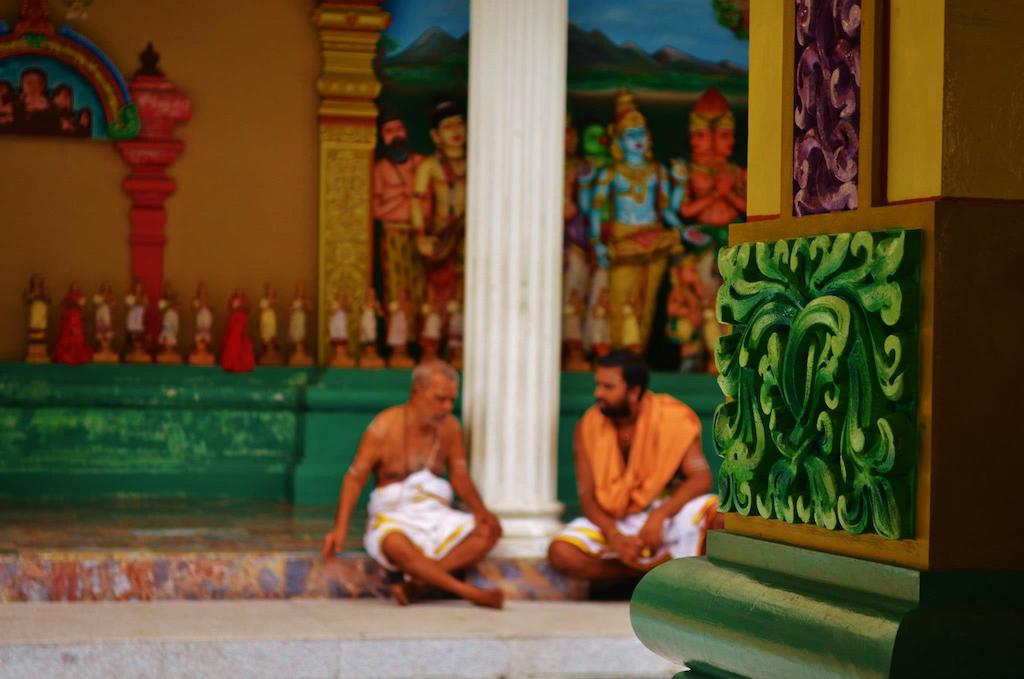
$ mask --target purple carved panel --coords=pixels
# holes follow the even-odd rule
[[[856,209],[857,201],[860,101],[860,36],[861,0],[796,0],[796,65],[794,103],[794,192],[793,215],[800,215],[833,212]]]

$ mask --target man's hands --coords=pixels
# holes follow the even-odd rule
[[[322,556],[325,560],[329,560],[333,559],[336,553],[342,551],[347,531],[345,528],[334,526],[330,531],[325,534],[322,551]]]
[[[627,536],[623,535],[614,529],[608,536],[608,541],[610,550],[617,554],[620,561],[628,567],[638,570],[644,570],[644,566],[639,561],[643,547],[643,541],[637,536]]]
[[[646,556],[652,556],[658,552],[662,545],[662,532],[665,518],[658,509],[654,509],[649,514],[643,526],[639,532],[638,536],[642,542],[645,549],[649,552]]]
[[[609,549],[618,555],[620,561],[625,565],[636,570],[645,572],[660,564],[664,560],[654,561],[649,560],[661,549],[663,541],[663,526],[665,517],[657,510],[652,510],[638,534],[634,536],[626,536],[613,529],[608,535],[608,541]],[[648,560],[641,563],[641,559]]]

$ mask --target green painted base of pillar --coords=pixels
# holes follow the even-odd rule
[[[631,605],[631,619],[636,634],[646,646],[663,657],[692,668],[685,678],[816,679],[837,677],[1020,677],[1024,670],[1024,572],[924,572],[777,544],[717,531],[709,535],[707,557],[674,560],[648,573],[635,590]]]

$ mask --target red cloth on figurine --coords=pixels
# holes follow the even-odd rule
[[[245,295],[233,295],[229,302],[231,311],[228,321],[221,358],[221,364],[224,370],[232,372],[247,372],[252,370],[255,365],[253,346],[247,330],[249,302]]]
[[[54,362],[74,365],[92,362],[92,351],[86,341],[81,312],[80,301],[83,297],[79,292],[69,291],[62,301],[64,305],[61,316],[57,340],[53,354]]]

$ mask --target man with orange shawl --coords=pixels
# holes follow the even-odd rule
[[[629,352],[616,352],[597,360],[595,396],[596,402],[582,417],[574,433],[574,454],[580,505],[584,516],[569,523],[552,541],[548,554],[552,567],[568,575],[595,580],[635,577],[672,558],[702,554],[707,530],[718,526],[717,497],[710,494],[713,478],[700,446],[701,426],[696,414],[688,406],[668,395],[648,391],[649,372],[641,357]]]

